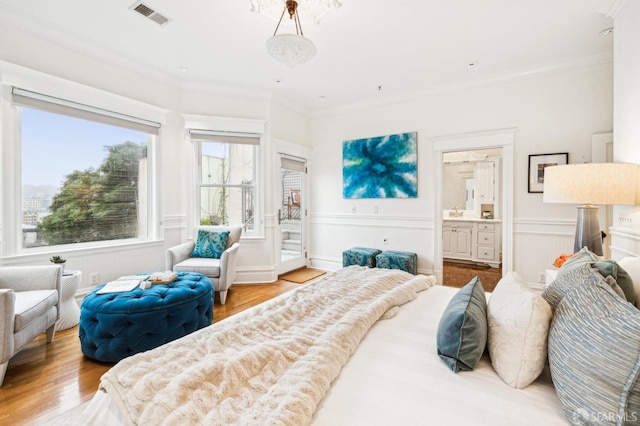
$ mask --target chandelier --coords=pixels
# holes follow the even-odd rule
[[[305,19],[310,19],[316,24],[318,24],[320,20],[329,10],[341,7],[341,3],[337,0],[299,0],[298,11]],[[266,16],[274,20],[278,20],[280,18],[282,10],[282,0],[250,0],[251,2],[253,12]]]
[[[287,0],[281,14],[273,36],[267,40],[266,45],[267,52],[274,58],[292,67],[298,64],[306,62],[312,58],[316,52],[315,44],[304,37],[300,23],[298,12],[298,3],[294,0]],[[282,34],[278,35],[277,33],[285,13],[288,12],[290,19],[294,21],[296,30],[296,34]]]

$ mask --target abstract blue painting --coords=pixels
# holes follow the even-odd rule
[[[343,198],[417,198],[417,132],[399,134],[347,141],[343,142]]]

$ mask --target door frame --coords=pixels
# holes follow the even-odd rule
[[[273,246],[275,265],[277,275],[281,275],[296,269],[309,265],[309,257],[306,251],[309,246],[308,217],[309,204],[310,198],[308,180],[309,159],[311,150],[307,147],[280,140],[274,140],[274,174],[274,182],[278,182],[278,189],[274,188],[273,192],[274,218],[274,242]],[[282,238],[281,240],[282,231],[281,226],[278,222],[278,211],[281,207],[282,201],[282,196],[280,186],[281,178],[280,171],[281,173],[280,160],[281,156],[286,156],[296,159],[302,159],[306,162],[307,172],[304,174],[302,186],[301,220],[302,262],[282,261],[281,254]]]
[[[434,213],[434,272],[438,283],[443,284],[442,226],[443,214],[442,185],[443,181],[443,153],[447,152],[497,148],[502,148],[503,155],[502,168],[502,256],[502,274],[513,270],[513,235],[514,159],[514,148],[516,128],[508,128],[485,131],[448,135],[430,138],[433,143],[434,174],[435,188]]]

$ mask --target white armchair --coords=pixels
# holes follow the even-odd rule
[[[211,281],[214,288],[219,294],[221,304],[225,304],[228,290],[236,278],[236,260],[242,228],[238,227],[210,226],[200,226],[195,229],[194,234],[194,240],[186,242],[168,249],[166,253],[166,269],[175,271],[200,273],[208,277]],[[199,229],[210,231],[230,231],[226,249],[222,254],[220,259],[196,257],[191,257],[197,238]]]
[[[10,359],[28,343],[46,330],[46,340],[48,344],[53,341],[55,330],[55,323],[59,316],[59,308],[62,278],[62,267],[52,265],[50,266],[0,267],[0,387],[2,385],[7,368]]]

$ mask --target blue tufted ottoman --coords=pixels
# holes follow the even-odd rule
[[[400,269],[415,275],[417,274],[417,257],[416,253],[400,251],[384,251],[376,256],[376,264],[378,268],[395,269]]]
[[[353,265],[366,266],[372,268],[376,266],[376,256],[383,251],[373,248],[358,247],[354,247],[343,251],[342,255],[343,263],[343,267]]]
[[[151,349],[195,331],[211,324],[213,316],[213,287],[209,279],[202,274],[183,272],[178,272],[178,280],[168,284],[156,284],[145,290],[139,288],[126,292],[102,294],[95,294],[103,285],[94,288],[82,302],[79,331],[82,352],[88,357],[105,362],[116,362],[130,355]]]

